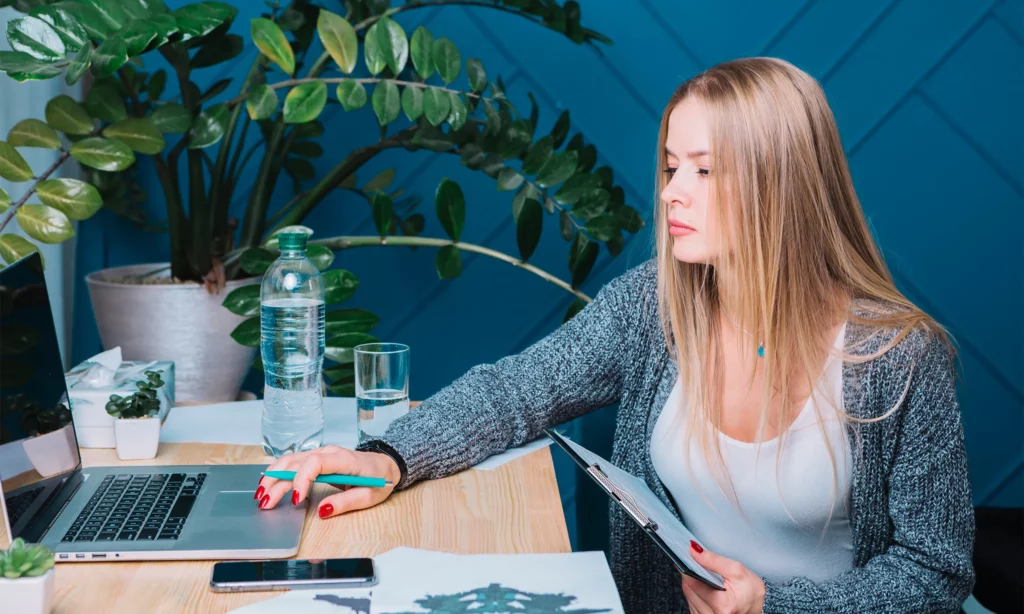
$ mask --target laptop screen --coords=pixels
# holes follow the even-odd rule
[[[64,371],[40,256],[35,252],[0,271],[0,486],[3,492],[5,513],[12,539],[22,535],[27,527],[45,511],[81,464],[64,377]]]

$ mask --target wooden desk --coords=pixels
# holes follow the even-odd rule
[[[317,502],[335,489],[324,485],[315,485],[308,511],[298,558],[359,557],[375,556],[399,545],[458,553],[551,553],[571,551],[549,450],[545,447],[490,471],[468,471],[440,480],[419,483],[407,491],[395,493],[383,505],[323,521],[316,516]],[[274,597],[280,593],[213,593],[208,588],[213,561],[199,562],[95,563],[58,563],[56,573],[55,613],[109,612],[220,612]],[[186,464],[233,464],[270,462],[258,446],[211,444],[162,444],[156,460],[119,462],[114,450],[82,449],[83,466]]]

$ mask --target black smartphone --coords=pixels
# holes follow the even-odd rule
[[[373,560],[369,558],[350,558],[344,559],[294,560],[237,561],[219,562],[214,565],[211,581],[211,589],[218,592],[241,591],[259,591],[316,588],[350,588],[372,586],[377,583]]]

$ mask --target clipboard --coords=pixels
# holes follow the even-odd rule
[[[552,429],[545,429],[545,433],[560,448],[618,504],[622,507],[645,533],[669,558],[680,573],[696,578],[718,590],[724,590],[724,581],[720,575],[710,571],[696,563],[689,554],[689,539],[696,539],[689,531],[646,485],[637,478],[620,469],[606,460],[562,436]],[[624,484],[630,477],[636,483]]]

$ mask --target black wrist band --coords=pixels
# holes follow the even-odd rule
[[[359,444],[355,449],[356,451],[381,453],[387,455],[398,465],[400,472],[400,478],[398,482],[395,486],[395,490],[405,481],[407,474],[407,467],[405,462],[401,455],[391,446],[381,440],[376,439],[372,439]]]

